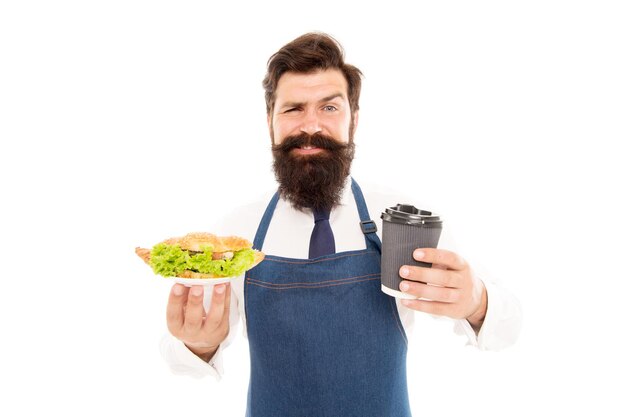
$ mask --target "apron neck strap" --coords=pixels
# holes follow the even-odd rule
[[[360,187],[354,179],[352,179],[352,191],[354,195],[357,206],[357,208],[361,222],[360,223],[361,229],[365,236],[366,246],[370,249],[374,249],[381,253],[381,243],[376,233],[377,231],[377,227],[374,221],[370,217],[365,200]]]
[[[258,250],[262,250],[263,245],[269,225],[271,221],[275,208],[279,199],[279,192],[277,191],[272,198],[265,211],[265,212],[257,229],[253,244],[253,247]]]

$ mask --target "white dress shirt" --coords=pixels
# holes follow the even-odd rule
[[[485,320],[477,335],[466,320],[454,320],[454,332],[466,335],[469,344],[484,350],[498,350],[515,343],[521,327],[521,309],[518,300],[491,279],[481,276],[488,294],[488,308]],[[243,324],[243,333],[247,335],[244,301],[244,276],[233,279],[231,286],[230,332],[212,359],[207,363],[195,355],[180,341],[167,333],[161,341],[161,352],[173,373],[198,377],[212,375],[219,379],[223,373],[222,350],[229,345],[237,332],[235,330],[240,320]],[[287,200],[280,198],[277,204],[262,249],[264,253],[283,257],[308,259],[309,242],[314,223],[312,211],[296,211]],[[336,252],[366,249],[365,239],[359,224],[360,220],[353,194],[349,185],[344,188],[340,205],[333,209],[329,219],[335,239]],[[242,207],[229,215],[212,231],[221,235],[236,235],[253,240],[262,216],[272,196],[271,192],[263,199],[253,204]],[[377,224],[379,238],[382,231],[382,221],[380,216],[384,209],[399,203],[412,204],[421,209],[430,209],[405,197],[361,185],[370,216]],[[396,300],[398,311],[406,334],[410,337],[414,315],[420,313],[409,309]],[[456,252],[449,240],[444,218],[444,226],[438,247]],[[205,308],[209,306],[211,291],[205,291]]]

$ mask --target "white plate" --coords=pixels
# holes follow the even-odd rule
[[[196,285],[211,286],[223,283],[230,282],[240,277],[207,278],[205,279],[192,278],[170,277],[165,278],[165,279],[179,283],[189,287]]]

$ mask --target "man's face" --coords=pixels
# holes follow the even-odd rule
[[[310,208],[317,209],[334,207],[339,203],[345,182],[350,172],[350,168],[354,153],[354,144],[352,137],[356,124],[356,116],[352,118],[347,93],[347,83],[342,73],[338,70],[326,70],[309,74],[287,73],[280,78],[276,91],[276,99],[272,113],[268,117],[268,124],[272,141],[272,150],[274,158],[274,170],[281,194],[290,201],[297,209]]]
[[[341,143],[348,143],[356,128],[358,114],[354,114],[354,125],[351,130],[351,111],[348,99],[348,89],[347,82],[343,74],[338,69],[329,69],[307,74],[288,72],[282,75],[279,80],[275,94],[276,98],[272,113],[268,115],[268,124],[273,144],[279,145],[286,137],[299,135],[303,133],[310,135],[317,133],[330,137]],[[317,148],[306,149],[300,148],[292,152],[300,155],[315,154],[323,151]]]

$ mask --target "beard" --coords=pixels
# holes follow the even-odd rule
[[[300,210],[307,208],[316,210],[330,209],[339,204],[346,180],[350,173],[351,163],[354,157],[355,145],[351,138],[348,144],[338,142],[331,137],[320,134],[309,135],[304,133],[299,135],[286,137],[279,145],[272,145],[272,151],[274,159],[273,166],[276,179],[279,184],[279,191],[283,197],[290,201],[294,208]],[[290,151],[308,145],[324,150],[316,154],[306,155],[297,155]]]

